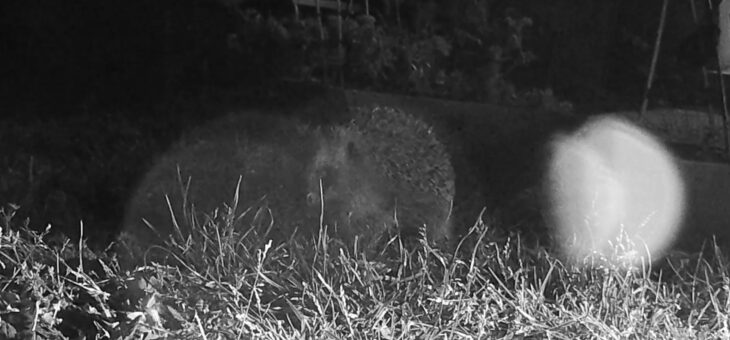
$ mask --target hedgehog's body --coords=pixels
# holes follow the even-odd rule
[[[311,203],[322,203],[317,198],[323,195],[325,223],[337,227],[337,235],[351,243],[357,235],[362,241],[364,246],[373,246],[387,231],[397,227],[401,235],[414,236],[425,224],[427,240],[438,244],[451,236],[450,214],[454,192],[454,171],[445,148],[437,139],[427,124],[399,110],[378,107],[373,109],[358,109],[351,123],[335,128],[332,134],[323,139],[308,172]]]
[[[148,229],[142,219],[149,221],[164,237],[173,230],[169,207],[173,209],[179,223],[184,224],[182,207],[194,202],[197,212],[208,213],[225,202],[230,202],[240,175],[242,179],[239,205],[241,209],[254,209],[247,217],[257,219],[259,208],[271,208],[273,227],[267,237],[280,241],[289,239],[294,233],[309,238],[317,233],[320,207],[324,207],[325,223],[338,239],[350,246],[357,237],[360,241],[360,249],[372,249],[390,231],[396,229],[406,236],[414,236],[425,224],[427,240],[438,244],[451,236],[450,210],[454,192],[454,172],[444,146],[437,140],[427,124],[400,111],[384,108],[358,110],[352,122],[335,128],[328,133],[293,121],[274,120],[272,134],[253,139],[249,119],[235,116],[192,134],[189,141],[163,157],[144,179],[130,203],[124,225],[147,241],[155,238],[144,233]],[[185,178],[192,178],[191,185],[181,195],[177,175],[178,167]],[[169,195],[171,207],[167,205],[165,194]],[[319,201],[321,188],[325,202]]]
[[[242,222],[262,227],[255,230],[263,233],[270,222],[275,224],[266,237],[279,241],[288,240],[295,232],[310,234],[317,232],[316,211],[305,206],[306,177],[294,170],[306,167],[314,153],[317,139],[310,127],[298,121],[267,117],[253,112],[248,112],[244,115],[231,115],[213,123],[190,132],[169,152],[163,155],[141,181],[128,205],[123,227],[142,240],[157,243],[164,241],[174,230],[171,212],[175,217],[175,221],[185,233],[194,226],[189,209],[194,206],[198,224],[204,223],[206,217],[225,204],[231,205],[235,193],[238,200],[238,219]],[[146,225],[143,219],[151,224],[163,239],[160,239]],[[261,131],[257,126],[271,126],[271,131]]]

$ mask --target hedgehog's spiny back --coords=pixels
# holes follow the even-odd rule
[[[454,172],[447,152],[426,123],[394,108],[357,108],[353,120],[349,123],[335,128],[322,138],[320,146],[308,172],[310,176],[310,193],[319,197],[319,179],[322,179],[326,213],[340,223],[347,222],[349,226],[344,235],[370,235],[381,234],[397,223],[401,232],[412,234],[425,223],[429,240],[438,241],[448,237],[450,233],[449,215],[454,192]]]
[[[377,107],[373,108],[356,108],[354,120],[349,124],[349,128],[361,135],[363,152],[372,156],[382,172],[398,183],[425,193],[434,193],[446,201],[451,201],[455,195],[454,171],[445,147],[436,137],[430,126],[423,121],[397,109],[386,107]]]

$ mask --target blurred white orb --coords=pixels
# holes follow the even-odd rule
[[[618,258],[624,261],[628,258],[629,265],[635,265],[642,261],[658,260],[672,243],[681,223],[684,207],[684,190],[682,180],[673,158],[659,142],[647,132],[627,121],[616,117],[606,116],[592,119],[578,131],[568,136],[557,136],[552,144],[552,155],[549,167],[549,185],[548,190],[551,224],[564,251],[578,261],[591,254],[600,254],[609,259]]]

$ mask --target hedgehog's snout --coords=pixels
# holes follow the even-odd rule
[[[306,196],[306,201],[309,206],[319,205],[320,201],[320,197],[319,193],[308,192]]]
[[[324,178],[328,175],[319,175],[314,183],[310,185],[308,192],[306,196],[306,201],[309,206],[319,206],[323,200],[323,196],[327,197],[327,193],[329,189],[324,183]],[[333,170],[328,169],[324,171],[328,173]]]

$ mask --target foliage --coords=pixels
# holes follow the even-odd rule
[[[514,99],[516,92],[509,79],[510,72],[530,63],[536,56],[524,47],[523,37],[532,25],[532,20],[513,11],[493,11],[495,1],[484,0],[473,2],[409,7],[409,17],[430,19],[414,20],[409,24],[398,25],[382,15],[351,14],[342,16],[341,45],[339,40],[340,22],[334,14],[325,17],[321,26],[315,16],[298,19],[289,16],[264,18],[257,10],[249,9],[243,17],[244,29],[238,36],[240,45],[247,48],[248,61],[264,58],[279,70],[279,76],[309,79],[317,78],[336,83],[338,71],[348,85],[424,95],[495,102],[503,102]]]
[[[556,96],[596,106],[596,100],[611,110],[632,105],[642,95],[656,30],[660,2],[556,1],[485,0],[465,1],[427,0],[371,1],[370,12],[343,10],[341,47],[339,43],[340,21],[333,10],[323,10],[321,26],[313,8],[301,5],[298,18],[291,0],[264,1],[130,0],[107,2],[80,2],[69,12],[64,5],[50,2],[7,2],[0,21],[7,60],[2,66],[7,85],[0,87],[0,96],[12,107],[34,110],[72,111],[88,98],[123,106],[156,103],[160,97],[203,92],[216,88],[242,88],[256,99],[277,87],[280,80],[320,80],[324,83],[355,88],[502,103],[522,103],[522,93],[531,89],[554,89]],[[714,24],[705,19],[695,23],[688,7],[694,3],[698,18],[716,17],[700,1],[671,5],[656,81],[655,96],[671,104],[705,105],[713,99],[703,87],[698,67],[712,58]],[[364,1],[342,1],[346,8],[352,3],[362,5]]]

